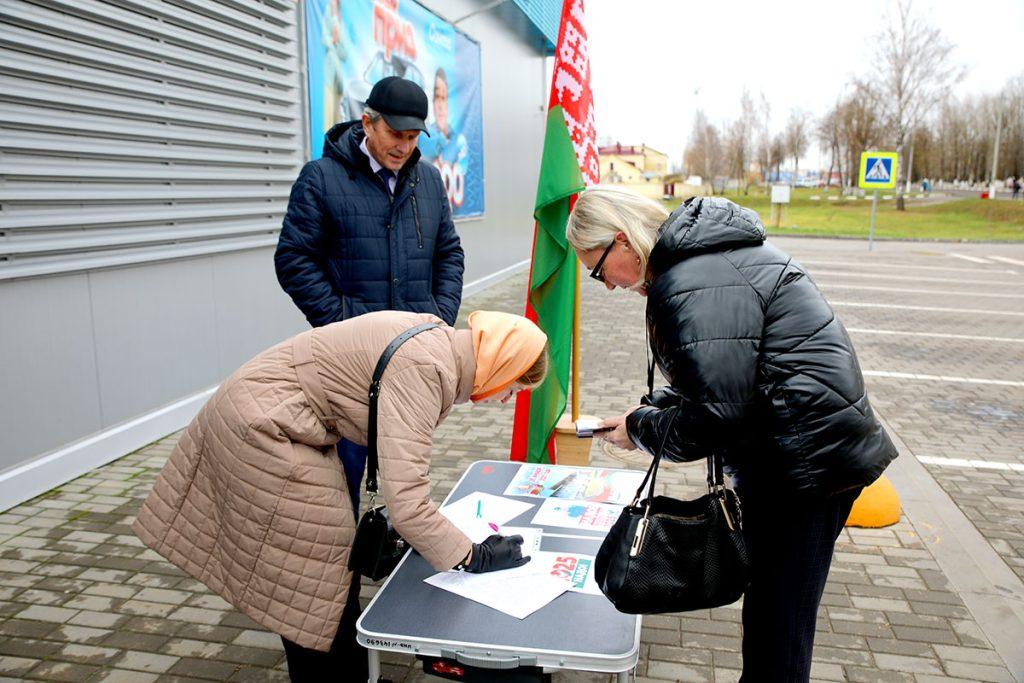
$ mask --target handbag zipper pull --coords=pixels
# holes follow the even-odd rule
[[[639,520],[637,527],[631,546],[629,554],[630,557],[636,557],[641,549],[648,522],[647,516]]]

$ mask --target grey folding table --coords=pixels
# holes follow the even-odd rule
[[[619,683],[626,682],[638,659],[641,623],[639,616],[619,613],[604,596],[567,592],[522,620],[423,582],[435,572],[418,553],[408,552],[357,621],[357,641],[369,650],[370,683],[376,683],[380,675],[380,651],[392,651],[429,657],[439,657],[465,665],[487,669],[508,669],[534,667],[617,673]],[[518,471],[521,463],[504,461],[478,461],[469,467],[445,500],[455,501],[475,491],[501,495]],[[605,533],[544,526],[540,550],[595,555]],[[528,527],[543,498],[515,497],[518,501],[533,503],[533,507],[506,525]]]

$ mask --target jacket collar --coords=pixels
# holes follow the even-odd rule
[[[361,170],[368,174],[372,172],[368,157],[360,149],[360,144],[365,137],[365,133],[359,120],[336,124],[325,133],[323,156],[331,158],[340,162],[352,171]],[[400,178],[409,173],[417,164],[421,156],[420,150],[415,148],[410,158],[400,170],[398,174]]]
[[[453,345],[453,351],[459,370],[456,399],[455,404],[467,402],[470,398],[474,383],[476,368],[476,362],[471,331],[467,329],[454,330]]]

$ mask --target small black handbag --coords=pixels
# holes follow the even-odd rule
[[[380,580],[391,573],[409,547],[390,523],[386,506],[373,506],[378,492],[377,472],[378,466],[377,441],[377,413],[381,378],[392,355],[405,342],[418,333],[441,326],[437,323],[424,323],[406,330],[389,343],[381,355],[375,368],[369,390],[369,410],[368,414],[366,488],[369,498],[369,508],[363,515],[358,524],[349,558],[348,568],[374,581]]]
[[[735,493],[725,485],[720,457],[708,456],[708,494],[694,500],[679,500],[654,494],[657,471],[668,435],[667,430],[656,455],[631,504],[624,509],[601,545],[595,560],[595,578],[602,591],[619,611],[632,614],[667,613],[715,607],[735,602],[742,595],[749,581],[749,561],[741,530],[740,505]],[[646,488],[648,496],[640,500]]]

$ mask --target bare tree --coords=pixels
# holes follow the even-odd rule
[[[776,180],[780,179],[780,175],[781,165],[785,159],[786,155],[786,147],[784,135],[780,133],[773,137],[769,146],[769,168],[775,168],[774,176]]]
[[[830,160],[829,169],[826,178],[826,187],[831,187],[833,173],[838,163],[839,183],[840,189],[843,185],[843,177],[840,147],[839,122],[839,111],[840,103],[838,102],[819,120],[815,134],[821,150],[828,151]]]
[[[752,143],[751,145],[752,132],[756,123],[754,105],[748,91],[744,89],[740,101],[741,115],[727,126],[725,146],[729,167],[729,174],[737,179],[746,195],[749,191],[749,182],[748,167],[751,155]]]
[[[1004,146],[1005,152],[1001,157],[1002,178],[1011,175],[1020,178],[1024,173],[1024,72],[1007,83],[1002,92],[1002,100],[1005,112],[1004,123]]]
[[[862,152],[879,145],[883,134],[881,123],[879,96],[876,90],[867,83],[855,81],[851,84],[849,92],[841,99],[837,109],[837,123],[841,149],[844,150],[847,171],[847,187],[852,187],[856,179],[860,156]]]
[[[937,101],[941,100],[964,75],[964,69],[953,62],[952,55],[955,46],[935,27],[913,11],[912,0],[893,0],[887,15],[887,26],[873,38],[875,73],[875,83],[884,96],[882,102],[891,139],[902,161],[911,130],[922,123],[924,115]],[[897,182],[897,210],[905,210],[902,183]],[[905,173],[905,163],[899,163],[900,174]]]
[[[784,134],[784,142],[786,154],[794,158],[794,169],[793,184],[796,184],[798,174],[799,158],[806,152],[808,144],[809,117],[807,113],[797,108],[791,110]]]
[[[763,91],[760,95],[760,102],[758,108],[758,133],[759,137],[758,148],[758,162],[761,168],[765,190],[768,191],[769,177],[772,165],[771,151],[772,143],[772,136],[770,124],[771,114],[771,105]]]
[[[1024,173],[1024,74],[1012,80],[996,95],[952,97],[943,102],[934,121],[915,129],[915,144],[918,148],[915,164],[918,174],[971,185],[990,179],[994,165],[996,181]],[[1001,128],[999,136],[999,151],[996,155],[996,128]],[[922,139],[926,147],[921,150]]]
[[[709,122],[703,111],[698,109],[694,118],[694,125],[684,155],[684,161],[689,173],[702,173],[703,182],[711,184],[712,193],[717,191],[715,184],[716,177],[722,173],[724,164],[724,157],[720,135],[717,128]]]

